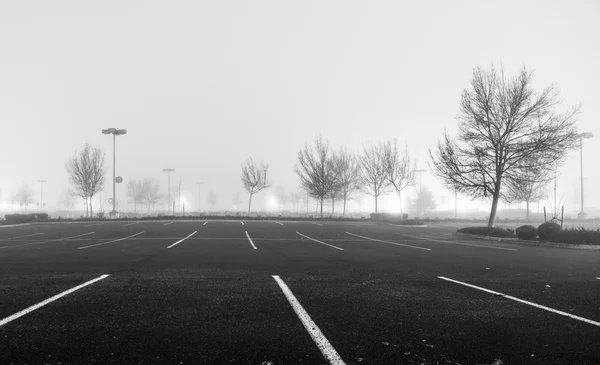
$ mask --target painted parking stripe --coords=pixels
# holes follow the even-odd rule
[[[600,327],[600,322],[595,321],[574,315],[558,310],[541,305],[505,294],[463,282],[445,277],[439,275],[438,278],[444,280],[465,286],[479,290],[502,297],[508,299],[512,300],[535,307],[541,309],[557,314],[581,321],[590,324]]]
[[[241,225],[244,225],[244,223],[245,222],[241,221]]]
[[[246,236],[253,248],[254,249],[256,250],[257,248],[254,244],[247,231],[245,231]]]
[[[107,244],[122,241],[142,234],[146,231],[143,231],[127,237],[126,237],[109,241],[107,242],[103,242],[91,245],[80,247],[77,249],[85,249],[98,246]]]
[[[196,233],[198,232],[196,231],[193,232],[193,233],[182,239],[178,241],[167,247],[169,249],[173,247],[187,239],[192,236]]]
[[[273,222],[282,226],[285,225],[283,223],[276,221]]]
[[[347,234],[361,238],[372,241],[385,243],[395,245],[412,248],[424,250],[431,251],[431,249],[422,247],[409,245],[393,242],[382,240],[367,237],[358,235],[348,232],[345,233]]]
[[[27,235],[12,237],[0,239],[0,241],[5,241],[15,239],[30,237],[35,236],[42,235],[45,233],[41,232],[40,233],[36,233]]]
[[[53,242],[64,240],[72,239],[85,236],[96,233],[94,232],[88,232],[88,233],[72,236],[64,238],[60,238],[42,241],[39,241],[21,244],[20,245],[4,246],[0,247],[0,249],[25,246]]]
[[[209,221],[205,221],[203,225],[206,225],[208,222]]]
[[[481,245],[463,242],[456,242],[452,241],[435,239],[426,237],[415,236],[404,234],[399,234],[401,235],[413,238],[425,240],[435,242],[451,244],[461,245],[486,248],[510,251],[518,251],[518,249],[510,248],[500,247],[485,245]]]
[[[277,274],[272,276],[277,283],[300,320],[325,358],[333,365],[345,365],[345,363],[335,349],[323,334],[317,325],[313,321],[286,284]]]
[[[349,223],[345,223],[352,226],[363,228],[362,227],[364,226],[357,224]]]
[[[84,287],[92,284],[96,282],[104,279],[110,275],[108,274],[104,274],[94,279],[77,286],[38,303],[27,308],[10,316],[0,320],[0,327],[27,314],[32,312],[46,305],[78,290]]]
[[[174,221],[170,221],[170,222],[164,224],[163,226],[166,226],[171,224],[175,222]]]
[[[340,250],[344,250],[345,249],[326,243],[321,241],[307,236],[300,233],[301,232],[295,232],[300,236],[318,243]]]
[[[306,223],[318,225],[322,227],[324,225],[319,223],[313,222],[308,222]]]
[[[99,223],[94,223],[83,226],[85,227],[89,227],[99,225],[104,224],[104,222],[97,222]]]
[[[133,222],[131,223],[123,225],[125,226],[129,226],[141,223],[139,222]]]

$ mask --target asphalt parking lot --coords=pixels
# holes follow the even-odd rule
[[[600,252],[529,246],[452,236],[456,228],[445,226],[411,227],[359,222],[189,221],[59,223],[0,228],[0,364],[472,364],[490,364],[498,358],[505,364],[600,364]]]

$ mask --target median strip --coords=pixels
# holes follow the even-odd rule
[[[88,232],[88,233],[72,236],[64,238],[53,239],[51,240],[39,241],[22,244],[19,245],[5,246],[0,247],[0,249],[10,248],[17,247],[26,246],[30,245],[47,243],[76,238],[81,237],[92,234],[96,233],[94,232]]]
[[[372,241],[390,244],[400,246],[406,247],[423,250],[431,251],[431,249],[422,247],[409,245],[393,242],[381,240],[376,239],[358,235],[348,232],[345,233],[347,234],[361,238]]]
[[[290,304],[305,328],[306,329],[324,357],[333,365],[345,365],[345,363],[335,349],[314,322],[282,279],[277,274],[272,276],[279,286]]]
[[[571,314],[558,310],[541,305],[518,298],[498,292],[456,280],[441,276],[437,278],[447,281],[462,285],[489,293],[495,295],[499,296],[525,304],[541,309],[557,314],[581,321],[590,324],[600,327],[600,322],[598,322]]]
[[[254,244],[247,231],[245,231],[246,236],[253,248],[254,249],[256,250],[257,248]]]
[[[192,236],[196,233],[198,232],[196,231],[193,232],[193,233],[182,239],[178,241],[167,247],[169,249],[173,247],[187,239]]]
[[[405,234],[401,234],[399,232],[398,234],[409,237],[424,240],[435,242],[451,244],[470,246],[494,249],[512,251],[517,251],[517,249],[500,247],[474,244],[462,242],[456,242],[444,240],[434,239],[426,237],[414,236]]]
[[[295,232],[300,236],[318,243],[340,250],[344,250],[345,249],[326,243],[313,238],[309,237],[298,232]]]
[[[146,231],[141,231],[143,232],[140,232],[130,236],[118,239],[109,241],[86,246],[80,247],[77,249],[85,249],[93,247],[107,244],[122,241],[142,234]]]
[[[0,321],[0,327],[6,324],[40,308],[46,305],[78,290],[84,287],[92,284],[96,282],[104,279],[110,275],[108,274],[104,274],[94,279],[56,295],[43,301],[29,307],[23,310],[1,320]]]

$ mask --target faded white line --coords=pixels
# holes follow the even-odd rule
[[[64,238],[60,238],[48,240],[32,242],[18,245],[6,246],[4,246],[0,247],[0,249],[25,246],[37,244],[41,244],[50,242],[54,242],[58,241],[71,239],[79,237],[82,237],[88,235],[96,233],[94,232],[88,232],[88,233],[72,236]]]
[[[486,248],[502,250],[513,251],[517,251],[517,249],[500,247],[474,244],[461,242],[456,242],[444,240],[434,239],[426,237],[415,236],[404,234],[399,234],[401,235],[409,237],[435,242],[451,244],[461,245]]]
[[[102,222],[98,222],[100,223],[95,223],[83,226],[85,227],[89,227],[98,225],[105,224]]]
[[[308,222],[306,223],[318,225],[322,227],[324,225],[319,223],[313,222]]]
[[[273,222],[282,226],[284,225],[284,224],[277,221],[275,221]]]
[[[345,365],[345,363],[335,349],[323,334],[319,328],[314,322],[282,279],[277,274],[272,276],[277,283],[300,320],[325,358],[333,365]]]
[[[196,231],[193,232],[193,233],[182,239],[178,241],[167,247],[169,249],[173,247],[187,239],[192,236],[196,233],[198,232]]]
[[[346,223],[346,224],[357,227],[361,228],[364,226],[362,225],[350,223]]]
[[[380,242],[395,245],[412,248],[424,250],[431,251],[431,249],[422,247],[409,245],[393,242],[381,240],[376,239],[358,235],[348,232],[346,232],[347,234],[372,241]]]
[[[42,232],[38,233],[36,233],[27,235],[12,237],[1,239],[0,240],[1,241],[13,240],[14,239],[30,237],[45,234]]]
[[[241,221],[241,225],[244,225],[244,223],[245,222]]]
[[[137,236],[142,234],[146,231],[143,231],[127,237],[126,237],[109,241],[107,242],[103,242],[87,246],[80,247],[77,249],[84,249],[93,247],[107,244],[121,241]]]
[[[96,282],[104,279],[110,275],[108,274],[104,274],[94,279],[77,286],[38,303],[27,308],[10,316],[0,320],[0,327],[31,312],[32,312],[46,305],[78,290],[84,287],[92,284]]]
[[[300,233],[301,232],[295,232],[300,236],[318,243],[340,250],[344,250],[345,249],[326,243],[313,238],[307,236]]]
[[[257,248],[254,244],[247,231],[245,231],[245,235],[246,233],[247,238],[251,244],[254,249],[258,249]]]
[[[171,224],[175,222],[173,221],[166,223],[162,226],[166,226]]]
[[[421,225],[404,225],[388,223],[390,225],[400,227],[428,227],[428,226],[423,224]]]
[[[208,222],[209,221],[205,221],[203,225],[206,225]]]
[[[600,327],[600,322],[598,322],[571,314],[558,310],[551,308],[518,298],[498,292],[456,280],[441,276],[438,276],[438,278],[444,280],[479,290],[502,297],[535,307],[541,309],[557,314],[561,315],[584,322],[590,324]]]
[[[141,223],[139,222],[133,222],[131,223],[123,225],[125,226],[129,226]]]

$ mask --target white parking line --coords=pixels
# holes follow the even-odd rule
[[[198,232],[196,231],[193,232],[193,233],[182,239],[178,241],[167,247],[169,249],[173,247],[187,239],[192,236],[196,233]]]
[[[333,365],[345,365],[345,363],[337,352],[308,314],[282,279],[277,274],[272,276],[277,283],[300,320],[325,358]]]
[[[257,249],[257,248],[254,244],[247,231],[245,231],[245,233],[247,237],[253,248],[253,249]]]
[[[92,284],[96,282],[104,279],[110,275],[108,274],[104,274],[94,279],[56,295],[43,301],[29,307],[23,310],[1,320],[0,321],[0,327],[31,312],[32,312],[60,298],[76,291],[84,287]]]
[[[346,224],[357,227],[362,228],[363,226],[358,224],[348,223],[346,223]]]
[[[324,225],[319,223],[313,222],[308,222],[306,223],[318,225],[322,227]]]
[[[146,231],[141,231],[143,232],[140,232],[130,236],[106,242],[99,243],[87,246],[80,247],[77,249],[84,249],[93,247],[107,244],[121,241],[137,236],[142,234]]]
[[[470,284],[466,283],[456,280],[441,276],[437,278],[469,287],[502,297],[535,307],[541,309],[557,314],[561,315],[584,322],[590,324],[600,327],[600,323],[592,320],[577,316],[558,310],[541,305],[521,299],[498,292],[494,291]]]
[[[400,235],[429,241],[443,243],[461,245],[469,246],[486,248],[502,250],[513,251],[517,251],[518,249],[500,247],[474,244],[462,242],[456,242],[444,240],[434,239],[426,237],[415,236],[404,234],[397,233]]]
[[[241,221],[241,225],[244,225],[244,223],[245,222]]]
[[[208,222],[209,221],[205,221],[203,225],[206,225]]]
[[[54,242],[58,241],[71,239],[79,237],[82,237],[88,235],[96,233],[94,232],[88,232],[88,233],[72,236],[64,238],[60,238],[42,241],[39,241],[22,244],[19,245],[5,246],[0,247],[0,249],[25,246],[37,244],[41,244],[50,242]]]
[[[417,246],[414,246],[403,244],[388,241],[380,240],[376,239],[358,235],[349,232],[345,232],[348,234],[354,236],[372,241],[380,242],[395,245],[412,248],[424,250],[431,251],[431,249]]]
[[[295,232],[300,236],[318,243],[320,243],[324,245],[326,245],[339,250],[343,250],[345,249],[326,243],[313,238],[309,237],[298,232]]]
[[[170,222],[164,224],[163,226],[166,226],[171,224],[175,222],[174,221],[170,221]]]
[[[129,226],[141,223],[139,222],[133,222],[131,223],[123,225],[125,226]]]
[[[89,225],[84,225],[84,227],[89,227],[103,224],[105,223],[101,222],[97,222],[99,223],[87,224]]]
[[[277,221],[275,221],[273,222],[282,226],[284,225],[284,224]]]
[[[42,232],[39,233],[36,233],[27,235],[12,237],[1,239],[0,240],[1,241],[5,241],[15,239],[29,237],[45,234]]]

